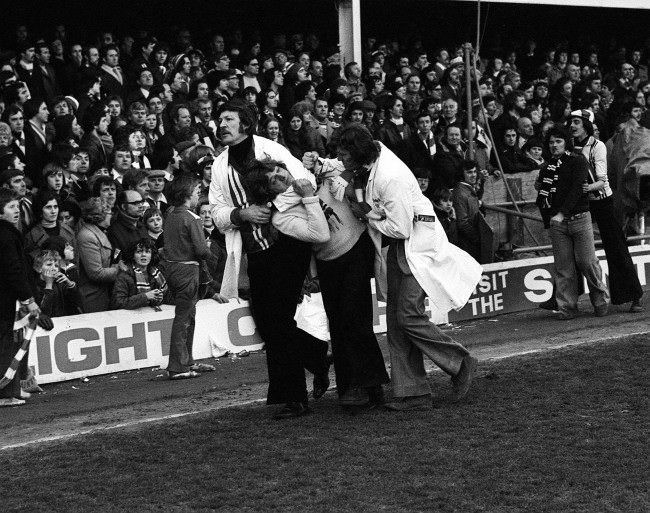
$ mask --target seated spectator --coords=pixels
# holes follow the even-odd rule
[[[449,189],[443,188],[439,188],[434,191],[432,195],[432,201],[436,217],[442,225],[449,241],[453,244],[457,245],[458,241],[458,233],[455,210],[453,204],[452,194]]]
[[[79,285],[85,313],[104,311],[109,309],[112,286],[116,279],[118,271],[117,259],[114,250],[105,233],[110,223],[110,214],[100,198],[91,198],[84,205],[82,212],[83,221],[77,236],[79,259]]]
[[[79,313],[81,309],[81,299],[77,284],[69,279],[59,268],[60,256],[55,250],[40,250],[35,258],[33,267],[36,274],[35,285],[35,299],[42,312],[51,317],[59,317]]]
[[[452,192],[453,206],[456,214],[458,235],[458,246],[472,256],[475,260],[480,261],[481,250],[479,229],[478,224],[478,216],[482,215],[479,209],[479,200],[475,188],[478,179],[478,175],[476,163],[470,160],[465,160],[462,165],[462,172],[457,178],[458,182]]]
[[[59,213],[60,197],[55,193],[49,190],[45,190],[38,193],[34,201],[34,212],[37,223],[27,234],[25,238],[25,248],[26,252],[34,257],[38,254],[47,240],[53,236],[61,236],[74,247],[76,243],[75,233],[69,226],[61,224],[58,219]]]
[[[134,309],[149,306],[156,308],[169,296],[169,290],[165,278],[156,266],[158,259],[158,253],[152,240],[148,238],[143,238],[130,245],[122,254],[122,259],[127,268],[119,271],[113,290],[111,298],[111,309]]]
[[[149,207],[145,212],[143,216],[143,223],[146,227],[149,239],[151,239],[154,244],[156,250],[160,252],[164,246],[163,227],[163,216],[160,210],[155,207]]]

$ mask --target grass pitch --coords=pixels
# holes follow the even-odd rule
[[[0,510],[5,511],[324,511],[477,511],[500,512],[525,511],[644,512],[650,510],[648,491],[648,340],[639,338],[627,342],[576,347],[545,354],[513,358],[479,365],[479,376],[466,403],[455,405],[444,402],[449,380],[440,373],[431,377],[431,385],[441,396],[436,410],[404,413],[373,410],[352,415],[339,409],[332,393],[314,405],[314,414],[296,420],[274,421],[266,407],[233,408],[145,428],[80,437],[64,442],[0,452],[4,476],[0,486]]]

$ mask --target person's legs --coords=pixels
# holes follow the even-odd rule
[[[568,221],[568,226],[569,234],[573,241],[573,247],[575,262],[578,269],[585,278],[589,289],[589,293],[592,304],[595,308],[606,306],[608,299],[608,294],[607,289],[602,280],[602,271],[595,253],[595,249],[591,217],[588,212],[587,215]]]
[[[184,373],[189,371],[193,361],[191,352],[193,343],[195,312],[199,283],[199,271],[198,266],[168,262],[166,266],[168,284],[174,295],[175,301],[175,314],[172,326],[168,369],[169,373]]]
[[[13,325],[13,321],[0,321],[0,378],[4,377],[5,373],[11,364],[19,348],[14,340]],[[0,388],[0,399],[20,398],[20,372],[18,371],[12,380],[4,388]]]
[[[439,367],[450,376],[455,376],[459,372],[463,358],[468,355],[469,351],[440,330],[430,319],[424,308],[426,294],[413,275],[407,275],[402,278],[397,316],[397,323],[409,341],[416,346]]]
[[[398,321],[398,314],[400,307],[402,282],[405,277],[397,261],[397,250],[395,245],[391,245],[388,252],[387,265],[387,300],[386,305],[387,337],[390,354],[391,370],[391,377],[393,396],[397,398],[430,394],[430,390],[426,379],[422,351],[408,339]]]
[[[373,306],[370,282],[372,260],[374,249],[368,235],[364,233],[352,249],[345,255],[334,261],[318,261],[320,285],[330,325],[331,340],[339,394],[344,393],[347,387],[374,387],[388,382],[388,376],[380,349],[373,328]]]
[[[567,222],[559,223],[552,220],[549,231],[553,250],[555,272],[556,296],[559,311],[571,315],[577,313],[578,290],[578,276],[574,258],[573,240],[569,234]]]
[[[643,292],[636,269],[629,252],[623,230],[614,215],[611,197],[602,200],[592,201],[590,207],[593,219],[597,223],[608,263],[609,289],[612,304],[618,305],[637,300],[643,296]]]

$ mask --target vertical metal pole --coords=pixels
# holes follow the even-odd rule
[[[472,134],[472,102],[471,79],[471,70],[472,66],[471,61],[471,55],[472,45],[466,42],[463,46],[464,51],[465,69],[466,102],[467,122],[468,144],[468,159],[474,159],[474,138]]]
[[[360,0],[342,0],[338,2],[339,24],[339,40],[341,59],[341,66],[343,67],[348,63],[354,61],[361,64],[362,58],[361,28],[360,9]]]

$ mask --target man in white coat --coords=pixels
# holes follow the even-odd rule
[[[448,242],[443,227],[435,218],[432,204],[421,192],[416,178],[406,165],[383,144],[373,141],[371,133],[363,126],[352,124],[341,132],[337,150],[338,161],[330,159],[315,161],[311,154],[306,154],[302,161],[307,167],[332,166],[354,171],[353,186],[358,196],[365,195],[353,208],[358,216],[368,220],[368,229],[376,249],[375,272],[378,294],[386,298],[386,307],[393,399],[385,407],[394,410],[428,409],[432,407],[430,390],[426,378],[423,355],[427,356],[451,377],[453,392],[452,401],[459,401],[467,394],[477,367],[477,360],[469,354],[468,350],[445,334],[431,322],[425,311],[425,297],[429,296],[431,308],[447,312],[452,308],[459,309],[466,303],[481,277],[482,268],[471,256]],[[389,243],[387,258],[383,258],[382,241]]]
[[[297,300],[310,263],[311,245],[280,233],[270,222],[273,209],[284,211],[301,200],[300,196],[293,193],[292,187],[276,197],[272,204],[258,205],[251,203],[244,179],[253,160],[272,160],[287,169],[294,179],[307,179],[315,189],[315,179],[286,148],[270,140],[253,135],[256,118],[248,103],[241,100],[232,100],[221,107],[218,117],[219,136],[226,149],[215,158],[212,168],[209,198],[216,227],[225,234],[227,257],[220,294],[227,298],[236,297],[241,258],[244,250],[247,254],[251,296],[251,308],[257,331],[265,342],[269,381],[267,404],[285,404],[276,414],[276,418],[288,418],[301,416],[309,412],[304,370],[306,368],[314,374],[313,397],[320,398],[329,387],[327,349],[327,343],[317,339],[297,328],[294,318]]]

